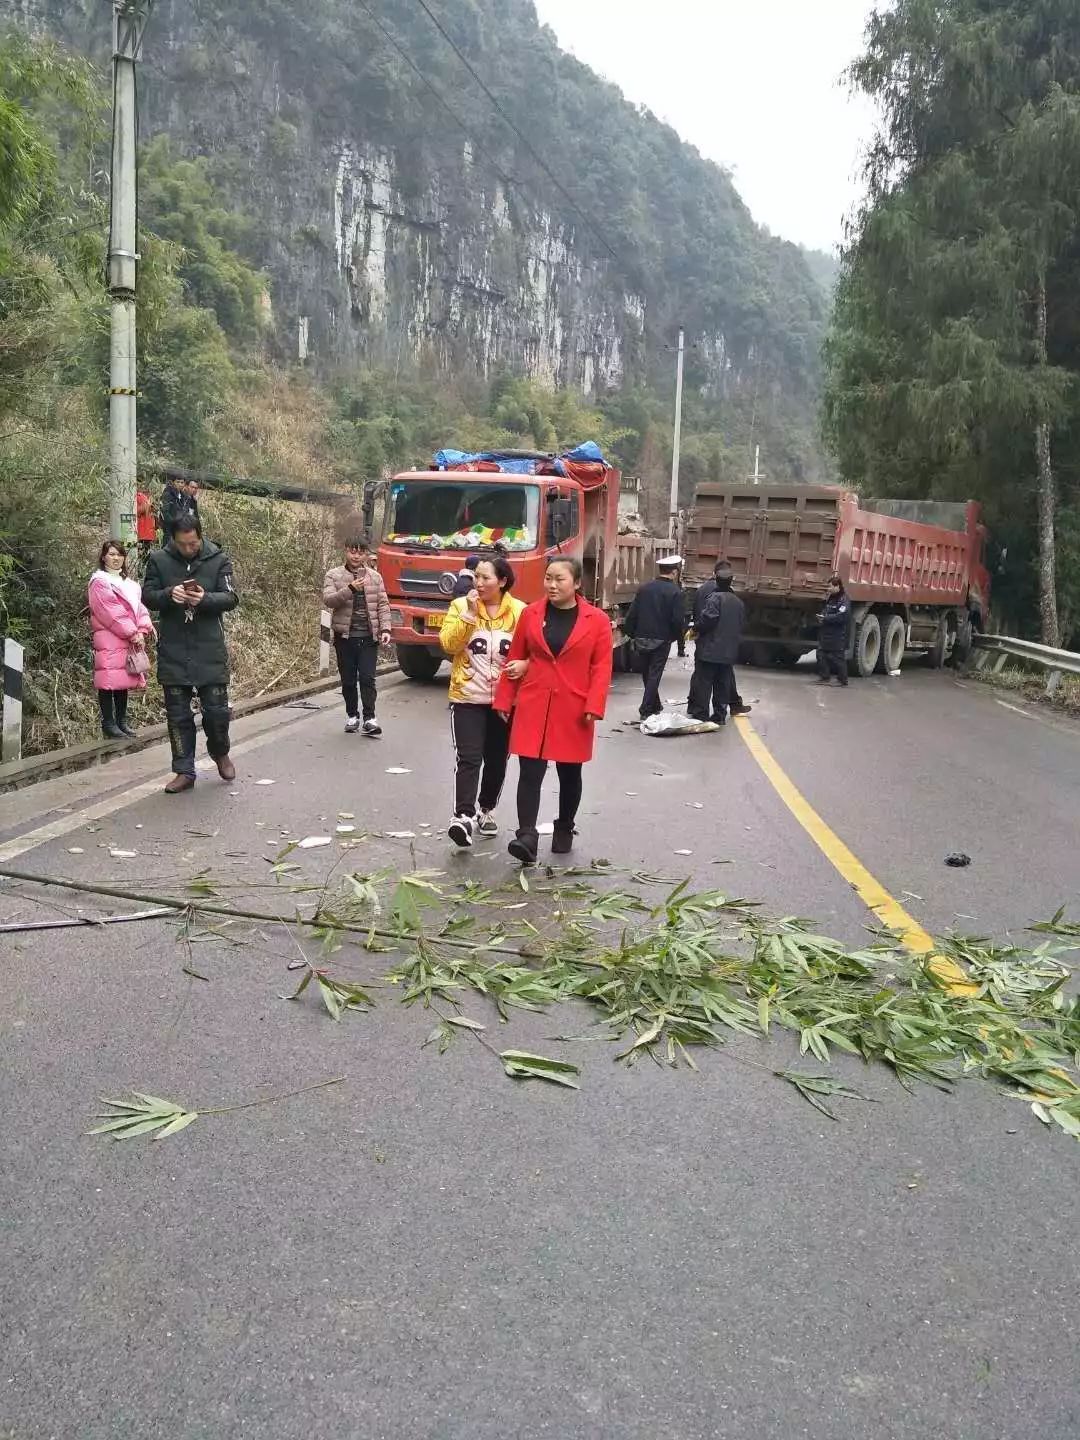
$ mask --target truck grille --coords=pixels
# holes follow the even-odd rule
[[[426,570],[402,570],[400,577],[402,594],[431,598],[439,597],[445,602],[447,598],[445,591],[440,589],[440,580],[442,572],[434,572]]]

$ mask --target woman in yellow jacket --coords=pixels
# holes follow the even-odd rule
[[[506,558],[496,555],[482,559],[476,566],[474,586],[466,596],[453,600],[440,634],[442,649],[453,658],[449,692],[452,736],[456,755],[455,807],[448,833],[453,843],[464,849],[472,845],[475,835],[492,836],[499,830],[493,814],[502,790],[507,766],[509,726],[493,709],[494,693],[505,668],[514,680],[523,677],[528,661],[506,665],[513,633],[526,605],[510,594],[516,577]]]

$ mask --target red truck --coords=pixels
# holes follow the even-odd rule
[[[977,503],[866,499],[838,486],[761,485],[700,486],[685,538],[686,580],[690,588],[708,579],[718,558],[726,559],[734,569],[734,586],[747,606],[742,658],[749,663],[793,665],[816,645],[817,623],[832,572],[841,575],[853,607],[848,659],[860,676],[897,671],[906,652],[926,652],[932,666],[961,662],[971,650],[973,631],[985,628],[990,603],[990,575],[985,564],[986,533]]]
[[[385,582],[392,610],[392,635],[403,674],[415,680],[433,680],[444,658],[438,639],[460,569],[468,553],[490,553],[496,540],[504,546],[517,575],[513,594],[527,603],[542,598],[545,564],[554,555],[577,557],[584,567],[583,593],[612,616],[613,633],[639,585],[652,574],[652,543],[647,537],[618,535],[620,472],[603,465],[562,465],[569,472],[524,474],[498,470],[498,460],[482,468],[407,471],[396,475],[388,482],[377,567]],[[506,459],[534,461],[541,472],[555,469],[555,457],[531,452],[507,452]]]

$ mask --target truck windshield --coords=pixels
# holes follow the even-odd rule
[[[435,549],[479,549],[500,541],[509,551],[524,551],[537,547],[541,489],[535,486],[453,479],[444,482],[400,481],[391,486],[386,542],[395,545],[423,545]]]

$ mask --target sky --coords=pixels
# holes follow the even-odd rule
[[[630,101],[644,104],[707,157],[730,169],[738,190],[757,221],[785,239],[828,251],[842,242],[844,221],[861,195],[860,157],[873,131],[873,109],[863,96],[852,97],[840,76],[860,51],[872,0],[534,0],[541,22],[551,25],[562,47],[621,88]]]

